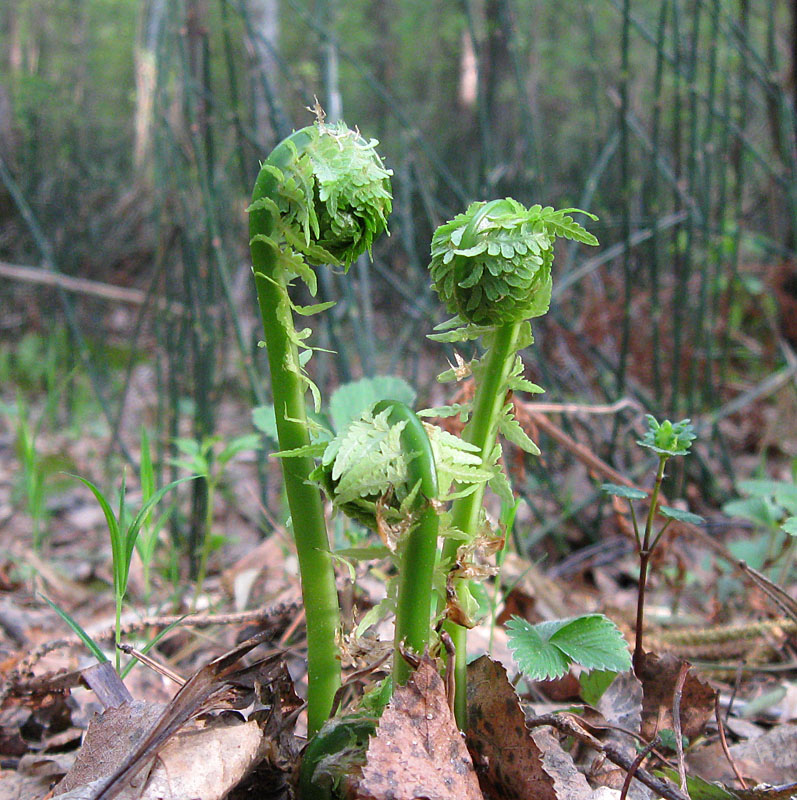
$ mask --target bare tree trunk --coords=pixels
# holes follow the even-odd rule
[[[253,56],[255,74],[262,77],[253,81],[254,89],[254,118],[259,142],[264,148],[273,143],[276,132],[272,130],[272,116],[271,99],[268,95],[268,88],[276,84],[276,61],[273,55],[278,45],[279,29],[279,8],[277,0],[247,0],[247,7],[249,22],[249,49]]]
[[[20,62],[19,34],[17,20],[11,3],[2,12],[0,19],[0,54],[0,74],[5,73],[7,80],[0,80],[0,155],[8,164],[14,164],[16,145],[16,138],[13,111],[13,85]]]
[[[165,6],[164,0],[151,0],[142,3],[140,21],[138,42],[134,52],[135,66],[136,104],[134,122],[134,137],[133,160],[136,173],[139,177],[145,177],[152,159],[152,137],[155,93],[157,82],[157,45],[164,18]]]

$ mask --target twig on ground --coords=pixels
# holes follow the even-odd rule
[[[550,726],[567,735],[575,738],[605,756],[608,760],[626,770],[636,769],[635,776],[639,781],[667,800],[689,800],[688,796],[671,782],[657,777],[641,767],[634,767],[635,760],[611,743],[603,743],[587,731],[577,722],[577,718],[568,714],[546,714],[525,720],[528,727]]]
[[[686,774],[684,758],[680,709],[685,681],[690,668],[689,663],[683,662],[680,667],[679,673],[677,678],[673,695],[673,729],[675,736],[675,740],[678,771],[681,791],[687,792]]]
[[[619,800],[626,800],[627,795],[632,781],[639,770],[643,762],[654,749],[659,737],[655,737],[650,743],[646,744],[643,748],[637,755],[628,770],[622,786]]]
[[[721,717],[720,704],[720,695],[718,691],[715,697],[715,717],[717,722],[721,746],[724,753],[742,789],[747,789],[746,783],[731,755],[724,732],[724,724]]]

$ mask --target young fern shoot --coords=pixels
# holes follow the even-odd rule
[[[512,493],[496,465],[500,455],[498,432],[533,455],[540,452],[515,421],[507,394],[512,391],[541,392],[540,388],[522,378],[522,364],[518,352],[533,342],[529,320],[547,313],[551,295],[554,238],[562,237],[597,246],[597,239],[568,216],[578,209],[559,210],[535,205],[528,209],[510,198],[472,204],[467,211],[437,229],[432,241],[430,269],[433,285],[448,311],[457,316],[437,328],[443,331],[430,337],[438,341],[457,342],[481,339],[486,350],[482,359],[471,362],[465,370],[456,370],[454,378],[473,373],[476,387],[472,405],[464,412],[470,416],[461,437],[478,448],[483,468],[495,471],[490,485],[505,497]],[[453,527],[465,534],[466,541],[475,538],[483,527],[483,483],[455,501],[452,509]],[[455,711],[459,727],[466,726],[466,628],[449,621],[446,625],[455,645]],[[443,560],[453,565],[461,542],[452,537],[444,543]],[[457,602],[463,609],[473,605],[465,580],[457,584]]]
[[[300,450],[310,444],[305,398],[308,389],[319,406],[319,392],[303,368],[313,350],[305,343],[310,329],[296,330],[292,314],[310,315],[326,309],[330,302],[302,308],[293,303],[287,290],[296,277],[303,281],[313,297],[317,291],[317,278],[310,264],[347,268],[362,253],[370,250],[373,240],[385,230],[391,207],[390,171],[385,169],[372,141],[366,141],[342,124],[330,125],[320,122],[297,131],[278,145],[263,164],[255,184],[250,212],[250,244],[259,306],[264,327],[280,448],[284,451]],[[283,474],[299,561],[308,640],[308,728],[311,735],[318,730],[329,714],[341,678],[336,639],[339,622],[339,607],[320,490],[308,480],[315,463],[309,455],[282,458]]]

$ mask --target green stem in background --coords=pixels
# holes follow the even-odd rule
[[[410,456],[407,483],[411,488],[419,484],[419,494],[416,504],[418,518],[408,535],[401,560],[394,640],[395,644],[393,671],[394,686],[403,685],[409,676],[409,668],[400,651],[402,645],[416,653],[422,654],[429,641],[432,604],[432,590],[433,574],[436,560],[439,519],[432,502],[438,495],[437,473],[431,446],[422,422],[410,408],[401,402],[388,400],[377,403],[373,411],[374,415],[390,408],[388,419],[391,425],[406,422],[400,436],[403,449]]]
[[[471,418],[462,433],[462,439],[477,446],[484,465],[488,463],[496,443],[498,423],[505,405],[505,387],[516,355],[518,338],[523,322],[506,324],[495,331],[494,339],[483,363],[482,379],[477,385]],[[466,691],[467,629],[448,621],[445,626],[456,648],[455,663],[455,713],[459,727],[464,729],[467,721]],[[472,537],[477,534],[485,486],[481,483],[473,492],[455,501],[452,508],[452,525]],[[448,538],[443,546],[443,559],[453,563],[460,541]]]
[[[654,545],[651,541],[653,522],[657,512],[658,502],[667,456],[660,455],[659,462],[651,498],[644,532],[642,538],[639,554],[640,558],[640,574],[638,588],[638,596],[634,650],[632,663],[635,675],[641,679],[642,670],[644,666],[643,636],[644,630],[644,609],[647,577],[650,559],[652,554]]]
[[[197,603],[201,594],[207,574],[207,567],[211,549],[213,542],[213,524],[215,493],[215,481],[208,475],[206,478],[206,487],[207,485],[204,529],[204,536],[197,576],[195,583],[196,587],[192,606],[192,610],[196,611],[197,607]]]
[[[305,398],[307,389],[317,391],[303,371],[304,358],[310,351],[302,345],[307,332],[296,332],[293,321],[294,306],[288,294],[289,281],[298,276],[306,283],[311,294],[315,294],[316,276],[304,258],[316,264],[350,265],[386,227],[386,218],[391,209],[389,176],[374,149],[375,142],[367,142],[342,124],[331,126],[320,123],[295,132],[276,147],[262,167],[255,183],[250,211],[250,245],[259,306],[264,328],[279,445],[283,452],[305,448],[310,444]],[[329,715],[341,679],[336,637],[341,617],[320,489],[308,479],[315,465],[310,454],[282,458],[282,469],[298,556],[306,621],[308,656],[308,732],[313,736]],[[322,307],[312,307],[300,311],[313,314]]]

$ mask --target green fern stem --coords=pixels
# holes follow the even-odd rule
[[[312,457],[300,457],[281,459],[284,480],[298,556],[306,621],[308,656],[308,731],[312,736],[328,717],[340,682],[340,665],[336,642],[340,613],[334,571],[320,490],[308,480],[314,465]],[[292,365],[300,363],[286,281],[291,277],[279,263],[274,249],[256,237],[261,234],[272,235],[274,220],[270,210],[257,208],[250,211],[251,249],[258,300],[264,329],[279,442],[281,450],[296,449],[310,444],[305,399],[306,386]],[[276,181],[274,174],[266,169],[266,164],[282,168],[294,154],[289,141],[300,151],[311,142],[311,129],[302,129],[280,144],[272,153],[258,176],[253,193],[253,202],[274,195]]]
[[[495,447],[498,425],[506,402],[505,388],[516,354],[519,337],[524,321],[505,324],[496,330],[481,373],[483,377],[476,389],[471,417],[462,434],[464,440],[478,447],[483,464],[487,464]],[[467,723],[466,678],[467,650],[467,628],[448,622],[444,625],[455,646],[455,714],[459,727],[464,730]],[[473,537],[477,534],[485,486],[481,483],[473,492],[455,501],[452,510],[452,522],[454,527]],[[459,541],[447,538],[443,548],[443,561],[452,563],[456,557]]]
[[[416,653],[423,653],[429,641],[432,604],[432,592],[433,576],[436,559],[439,524],[438,514],[431,502],[438,496],[437,474],[431,446],[423,424],[412,410],[402,402],[388,400],[377,403],[373,411],[374,415],[390,409],[388,420],[393,425],[406,422],[401,434],[401,445],[409,457],[407,484],[411,487],[420,486],[416,505],[418,516],[404,546],[400,570],[395,629],[395,645],[393,675],[394,686],[403,685],[409,676],[409,668],[400,651],[402,645]]]

